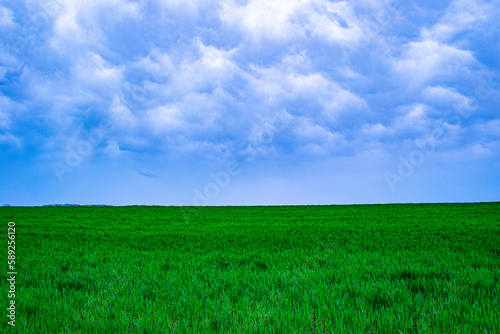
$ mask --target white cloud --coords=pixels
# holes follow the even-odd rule
[[[5,27],[13,27],[15,24],[13,18],[13,11],[8,8],[4,7],[0,5],[0,28]]]
[[[160,3],[164,6],[171,10],[175,10],[177,14],[178,13],[180,12],[197,13],[198,9],[199,1],[195,0],[161,0]]]
[[[171,99],[181,100],[188,94],[204,91],[208,91],[213,90],[231,81],[233,77],[241,72],[236,62],[232,59],[236,50],[234,49],[228,51],[211,46],[204,45],[198,38],[192,47],[192,51],[198,55],[183,58],[175,57],[166,52],[162,52],[155,48],[151,52],[148,56],[141,59],[130,66],[131,69],[137,68],[142,70],[148,74],[147,79],[141,83],[142,88],[146,88],[148,92],[161,99],[167,97]]]
[[[67,78],[48,78],[36,76],[29,73],[32,76],[26,89],[29,93],[30,105],[37,105],[38,108],[27,107],[32,118],[40,118],[47,119],[56,124],[58,129],[62,131],[74,126],[76,114],[80,112],[78,106],[90,103],[94,103],[100,97],[93,94],[87,89]]]
[[[184,119],[189,128],[195,130],[194,135],[203,135],[212,134],[220,124],[219,122],[223,122],[222,115],[224,109],[222,103],[226,95],[222,89],[218,88],[210,93],[190,93],[183,96],[182,101],[178,104],[182,111]]]
[[[428,117],[428,107],[421,104],[416,105],[412,106],[405,111],[404,115],[394,118],[394,129],[397,131],[413,131],[430,132],[429,129],[430,121]]]
[[[360,130],[360,133],[362,137],[367,138],[380,138],[384,136],[389,132],[388,128],[381,123],[376,123],[374,124],[364,124]]]
[[[198,41],[198,48],[201,54],[200,58],[194,61],[186,61],[181,63],[179,67],[179,71],[174,75],[173,80],[175,82],[174,86],[185,91],[193,91],[206,88],[208,86],[215,88],[222,83],[231,79],[234,74],[238,71],[238,67],[231,58],[236,50],[225,51],[212,46],[206,46]]]
[[[243,7],[234,1],[228,0],[223,3],[221,13],[221,20],[231,28],[236,28],[244,34],[247,40],[257,44],[268,41],[279,42],[299,41],[311,37],[330,43],[345,45],[353,45],[358,43],[363,36],[359,23],[349,2],[345,1],[332,2],[323,0],[279,0],[275,1],[257,0],[250,0]]]
[[[401,139],[412,138],[419,138],[431,133],[435,128],[441,126],[438,122],[430,117],[431,109],[429,106],[422,104],[414,104],[416,105],[406,106],[399,108],[400,115],[392,118],[388,122],[384,123],[381,122],[366,124],[362,126],[358,133],[359,138],[361,141],[365,140],[369,142],[373,140],[384,140],[391,139],[398,143]]]
[[[486,22],[491,19],[496,20],[498,16],[498,8],[487,2],[472,0],[455,0],[448,8],[445,14],[435,25],[428,29],[424,28],[422,32],[423,38],[443,42],[449,41],[461,32],[469,30],[479,24]]]
[[[306,143],[298,147],[297,153],[308,156],[319,156],[319,157],[328,155],[328,151],[323,145],[315,143]]]
[[[53,35],[50,41],[51,46],[59,52],[63,53],[67,52],[71,54],[80,49],[89,50],[103,49],[108,40],[104,30],[105,24],[114,24],[126,18],[133,19],[137,19],[141,17],[140,12],[140,8],[138,4],[124,0],[108,0],[104,1],[94,0],[69,0],[64,2],[52,1],[61,5],[57,14],[53,19],[54,20]],[[101,18],[103,22],[98,22]]]
[[[437,120],[431,117],[432,110],[429,106],[422,104],[417,104],[398,108],[400,115],[393,118],[385,122],[380,122],[364,124],[357,133],[356,139],[361,145],[368,146],[376,144],[378,149],[383,149],[392,150],[394,145],[404,145],[405,141],[409,141],[413,146],[414,140],[418,141],[432,134],[435,129],[442,128],[442,124]]]
[[[74,69],[75,79],[77,80],[77,84],[83,84],[90,87],[111,87],[118,88],[122,81],[123,68],[121,67],[114,66],[104,59],[99,54],[93,53],[89,53],[82,56],[76,64]]]
[[[0,111],[0,129],[3,128],[8,128],[11,123],[10,117],[9,116],[5,111],[1,110]]]
[[[292,99],[298,97],[306,97],[313,98],[326,96],[330,89],[328,80],[319,74],[315,73],[308,74],[288,73],[276,67],[264,68],[252,67],[256,75],[252,79],[254,89],[257,94],[263,97],[272,105],[273,104],[281,102],[285,99]]]
[[[10,146],[14,146],[15,148],[20,149],[22,148],[22,144],[20,139],[10,133],[6,133],[4,134],[0,133],[0,144],[5,144]]]
[[[404,51],[402,57],[395,60],[394,67],[394,71],[405,81],[407,86],[414,88],[433,82],[445,82],[457,76],[468,65],[475,64],[475,59],[471,51],[461,50],[449,45],[444,44],[431,40],[427,40],[419,42],[411,42],[404,47]]]
[[[345,147],[346,142],[345,138],[342,134],[333,132],[318,124],[315,124],[313,120],[305,118],[299,118],[293,126],[293,132],[297,141],[297,152],[301,154],[320,156],[327,156],[333,151],[337,151]]]
[[[349,91],[340,87],[336,87],[335,92],[327,101],[323,110],[323,114],[329,118],[333,120],[340,120],[340,118],[348,118],[352,120],[354,119],[350,116],[356,115],[357,118],[363,113],[369,111],[369,105],[364,99]]]
[[[138,69],[145,71],[150,76],[154,79],[158,80],[167,78],[171,76],[174,72],[176,70],[174,62],[170,54],[163,52],[155,47],[150,52],[148,55],[135,62],[128,65],[131,70]]]
[[[150,126],[157,131],[163,132],[163,131],[177,128],[183,124],[184,122],[181,110],[180,111],[179,106],[175,105],[164,105],[166,106],[161,106],[148,111],[147,116],[148,122],[150,122]]]
[[[11,122],[9,110],[11,110],[13,106],[13,102],[8,98],[4,96],[0,95],[0,129],[4,129],[8,128],[11,124]]]
[[[218,2],[213,0],[158,0],[158,1],[164,9],[166,15],[170,17],[189,16],[196,17],[200,15],[207,15],[210,7],[214,6],[218,6]]]
[[[314,7],[314,11],[309,14],[307,26],[312,36],[326,41],[332,43],[343,45],[358,45],[365,36],[362,28],[349,2],[345,1],[330,2],[326,1],[313,1]]]
[[[124,153],[123,152],[120,148],[119,144],[114,140],[109,140],[106,146],[102,152],[112,157],[117,157],[122,155]]]
[[[463,95],[453,88],[437,85],[439,86],[430,86],[425,88],[422,92],[422,97],[427,103],[431,103],[438,106],[446,108],[457,108],[463,106],[469,106],[472,102],[470,98]]]
[[[290,53],[285,55],[282,60],[281,63],[283,67],[288,69],[291,71],[302,73],[306,72],[310,72],[312,69],[311,60],[308,55],[307,50],[302,50],[295,53]]]
[[[98,44],[97,36],[95,36],[95,32],[87,31],[79,25],[77,17],[78,11],[73,2],[67,2],[65,7],[60,15],[55,18],[54,27],[54,36],[50,42],[52,47],[60,52],[67,51],[72,51],[74,47],[84,45],[89,46]]]
[[[500,119],[494,119],[485,122],[474,125],[472,129],[474,138],[476,138],[487,142],[496,141],[500,140]]]
[[[119,96],[115,96],[109,110],[114,123],[118,123],[124,125],[133,125],[135,120],[133,115],[129,108],[123,101]]]
[[[147,148],[168,137],[172,145],[207,147],[204,143],[212,141],[216,147],[222,140],[235,141],[249,138],[256,133],[281,111],[285,109],[290,117],[288,134],[294,137],[283,145],[292,145],[291,150],[309,145],[313,151],[320,148],[329,151],[331,143],[345,143],[344,136],[363,149],[363,143],[389,138],[396,141],[399,136],[419,135],[436,125],[432,107],[470,104],[470,100],[455,87],[457,75],[477,63],[472,50],[465,50],[421,29],[418,39],[390,37],[398,32],[385,31],[405,13],[392,9],[390,1],[379,2],[357,2],[316,0],[266,1],[262,0],[207,2],[196,0],[159,0],[153,4],[124,1],[74,0],[61,3],[61,8],[49,11],[55,25],[48,25],[51,44],[45,51],[54,52],[63,65],[58,73],[42,80],[35,71],[26,70],[33,78],[29,84],[31,97],[45,104],[49,110],[46,116],[62,124],[74,123],[83,117],[81,110],[90,104],[104,114],[112,119],[118,128],[112,139],[118,147]],[[138,24],[138,32],[146,31],[153,35],[130,58],[117,55],[121,50],[112,37],[119,36],[120,43],[126,38],[113,29],[115,24],[124,22],[128,25]],[[392,101],[372,105],[371,96],[383,90]],[[175,22],[179,20],[188,22],[180,28],[146,20],[159,18]],[[363,46],[363,56],[358,59],[349,52],[351,46]],[[146,18],[141,17],[153,9],[162,11]],[[387,76],[386,67],[392,67],[394,77]],[[388,120],[394,110],[400,110],[401,114]],[[172,134],[182,135],[182,140],[172,140]],[[344,52],[345,58],[339,58],[339,45]],[[445,17],[438,22],[453,22]]]
[[[254,42],[258,42],[265,40],[285,41],[299,37],[304,37],[304,33],[299,25],[293,23],[292,19],[300,8],[304,6],[299,0],[279,0],[275,1],[257,0],[249,0],[245,6],[240,6],[234,1],[229,0],[222,3],[221,18],[229,27],[234,27],[239,29],[246,35],[248,39]]]
[[[320,110],[305,110],[304,113],[315,113],[317,117],[321,113],[328,118],[334,119],[343,112],[357,112],[368,108],[366,101],[347,90],[339,86],[336,82],[332,81],[321,74],[311,69],[302,74],[294,66],[290,66],[289,58],[287,55],[284,62],[271,67],[262,67],[252,66],[253,71],[250,81],[256,95],[265,100],[269,105],[274,106],[280,105],[288,101],[293,101],[298,99],[307,100],[320,106]],[[301,64],[306,61],[303,60],[299,63]]]
[[[281,62],[268,67],[252,65],[246,72],[240,68],[234,59],[238,51],[234,49],[228,51],[211,46],[207,46],[197,41],[198,58],[178,61],[170,55],[156,50],[133,65],[147,72],[153,71],[154,82],[147,80],[141,84],[156,102],[165,101],[154,107],[148,109],[145,115],[146,123],[153,128],[156,135],[182,130],[187,136],[203,138],[214,135],[217,128],[240,137],[257,130],[268,120],[278,116],[280,110],[287,104],[296,100],[307,101],[319,105],[313,109],[302,111],[317,119],[324,117],[331,118],[340,113],[357,111],[368,108],[366,102],[352,93],[342,88],[319,73],[314,72],[306,52],[291,53],[284,56]],[[234,79],[239,79],[238,85],[250,88],[245,93],[251,101],[251,105],[238,110],[226,109],[226,103],[247,103],[237,99],[225,90],[231,85]],[[244,129],[244,124],[254,124],[244,132],[233,131],[233,127]],[[326,139],[332,137],[325,132]],[[216,136],[223,136],[222,132]]]
[[[165,149],[168,149],[171,153],[174,152],[181,155],[201,155],[207,157],[213,157],[220,156],[221,152],[225,149],[224,145],[219,143],[215,143],[209,140],[203,140],[189,139],[181,135],[176,137],[170,138],[166,138],[168,139],[165,145]]]
[[[294,128],[294,132],[299,139],[311,142],[328,143],[333,143],[343,139],[343,136],[337,133],[333,133],[325,128],[317,124],[314,124],[312,120],[304,118],[302,118]]]

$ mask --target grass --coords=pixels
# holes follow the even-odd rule
[[[25,333],[492,333],[498,332],[500,315],[500,203],[477,203],[473,204],[427,204],[340,206],[226,207],[185,208],[169,207],[74,207],[0,208],[0,217],[6,231],[9,220],[16,222],[16,263],[18,272],[16,286],[16,328],[9,328],[6,316],[0,325],[2,331]],[[7,292],[1,296],[2,307],[7,307]],[[2,290],[8,291],[5,269]],[[6,250],[6,233],[2,233],[2,242]]]

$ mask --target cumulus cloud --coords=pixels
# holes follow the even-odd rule
[[[345,1],[332,2],[321,0],[295,1],[275,1],[251,0],[242,5],[235,1],[227,1],[223,2],[221,13],[221,21],[230,28],[239,30],[246,41],[257,45],[268,42],[284,43],[299,42],[304,42],[310,38],[328,43],[345,46],[358,44],[364,36],[363,30],[351,4]]]
[[[331,43],[343,45],[357,45],[364,38],[363,28],[353,9],[349,2],[345,1],[334,2],[318,1],[314,1],[311,7],[315,10],[308,17],[307,27],[310,32],[311,36],[319,38]]]
[[[12,147],[19,149],[23,148],[22,147],[22,144],[20,139],[10,133],[0,133],[0,144],[6,145]]]
[[[426,41],[411,42],[404,47],[403,55],[394,62],[394,71],[403,77],[411,88],[421,87],[423,85],[435,83],[445,83],[457,77],[457,75],[466,70],[467,66],[474,64],[476,60],[471,52],[467,50],[461,50],[455,47],[432,40],[424,40]]]
[[[304,114],[316,117],[325,116],[333,120],[343,112],[349,112],[353,113],[359,110],[368,108],[366,101],[340,86],[337,82],[326,77],[322,73],[314,71],[314,69],[307,67],[309,62],[304,54],[298,57],[289,55],[285,56],[282,62],[270,67],[252,67],[252,72],[251,84],[255,93],[271,105],[275,105],[286,104],[290,102],[295,102],[296,109],[292,112],[300,114]]]
[[[12,27],[14,26],[13,13],[11,9],[1,6],[0,7],[0,28],[7,27]]]
[[[425,39],[429,39],[444,42],[449,42],[458,34],[467,31],[471,31],[472,28],[477,28],[482,29],[486,28],[484,24],[491,20],[496,20],[498,12],[498,7],[489,2],[461,0],[454,0],[443,15],[436,24],[429,28],[424,28],[422,31],[422,35]]]
[[[293,39],[306,37],[299,24],[294,24],[293,19],[304,6],[300,1],[276,1],[250,0],[246,4],[241,6],[235,1],[227,1],[223,2],[221,13],[221,20],[230,27],[239,29],[246,39],[257,44],[263,40],[280,41],[284,42]]]
[[[311,120],[306,118],[301,118],[297,120],[297,125],[292,129],[300,145],[298,148],[298,153],[305,153],[308,155],[327,156],[342,149],[346,143],[345,136],[337,132],[328,129],[323,126],[316,124]]]
[[[452,106],[467,105],[471,103],[471,98],[463,95],[453,88],[437,85],[439,86],[429,86],[425,88],[422,92],[422,96],[424,100],[434,103],[441,106]]]
[[[172,16],[178,16],[182,17],[189,16],[197,18],[202,15],[210,14],[211,11],[218,9],[219,5],[219,1],[209,0],[158,0],[161,7],[165,9],[166,12]]]
[[[170,106],[162,106],[148,111],[147,115],[152,127],[159,131],[161,131],[175,128],[183,124],[182,114],[178,107],[174,105]]]
[[[57,9],[56,15],[53,19],[53,35],[50,40],[50,44],[57,52],[66,52],[70,54],[78,50],[103,50],[108,42],[107,28],[121,20],[128,19],[134,20],[140,18],[140,9],[139,4],[123,0],[117,0],[97,1],[93,0],[85,1],[67,1],[61,2],[53,0],[52,2]]]
[[[112,157],[118,157],[122,155],[124,153],[123,152],[120,148],[119,144],[114,140],[109,140],[105,147],[103,151],[103,153],[108,155]]]
[[[12,109],[13,102],[9,99],[5,97],[0,95],[0,129],[4,129],[9,127],[11,123],[10,114],[7,112]]]
[[[480,146],[495,153],[497,137],[495,87],[498,69],[492,60],[499,52],[490,45],[497,45],[494,22],[499,6],[492,2],[455,0],[448,5],[420,5],[387,1],[251,0],[197,1],[159,0],[148,2],[117,0],[56,1],[50,0],[0,5],[0,28],[2,32],[0,54],[0,128],[3,142],[20,148],[33,147],[42,156],[62,154],[71,135],[79,131],[90,131],[105,120],[112,125],[96,149],[110,159],[169,156],[185,159],[201,156],[208,159],[234,156],[241,144],[258,154],[277,159],[287,154],[298,162],[304,156],[369,156],[386,157],[429,135],[435,128],[444,130],[442,150],[467,148],[480,152]],[[464,122],[455,125],[445,115],[458,109],[473,111]],[[479,100],[477,92],[486,73],[491,75],[487,92]],[[262,146],[262,136],[271,131],[272,141]],[[484,45],[476,42],[476,37],[484,32]],[[487,26],[492,26],[493,33],[487,34]],[[287,120],[277,127],[276,120]]]
[[[107,61],[103,59],[101,55],[94,53],[89,53],[83,55],[75,65],[73,71],[74,80],[80,85],[93,89],[105,90],[108,89],[118,88],[122,80],[122,75],[123,69],[119,67],[114,66]]]

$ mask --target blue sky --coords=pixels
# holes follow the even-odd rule
[[[27,1],[0,1],[0,204],[33,205],[56,203],[79,203],[188,205],[327,204],[359,203],[500,201],[500,48],[500,1],[442,1],[437,4],[422,1],[228,0],[167,0],[145,1],[105,0],[35,0]]]

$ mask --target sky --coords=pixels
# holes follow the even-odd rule
[[[0,205],[37,205],[61,203],[127,205],[281,205],[500,201],[500,49],[500,1],[460,0],[432,2],[425,1],[227,0],[163,0],[141,1],[109,0],[0,1]]]

